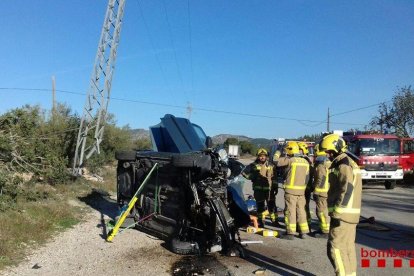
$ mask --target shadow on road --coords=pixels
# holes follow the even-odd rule
[[[300,269],[280,262],[271,258],[264,256],[260,254],[247,249],[245,249],[246,258],[245,259],[255,265],[266,269],[274,273],[276,273],[280,275],[290,275],[294,274],[301,275],[316,275]]]
[[[411,250],[414,248],[414,226],[405,225],[389,222],[377,221],[372,226],[372,228],[357,228],[357,234],[356,241],[358,244],[367,246],[371,248],[378,249],[388,249],[392,248],[400,250],[404,249]],[[379,226],[377,231],[376,223]]]
[[[105,240],[107,236],[107,229],[105,221],[105,215],[113,219],[115,218],[118,212],[118,206],[117,202],[109,198],[109,194],[105,192],[93,189],[92,192],[87,195],[82,197],[78,197],[78,199],[91,207],[99,212],[100,212],[100,224],[97,225],[97,227],[102,227],[102,233],[100,236]]]

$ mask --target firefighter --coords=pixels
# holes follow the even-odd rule
[[[356,275],[357,261],[355,247],[356,227],[359,221],[361,204],[362,183],[360,170],[356,163],[346,154],[346,142],[336,134],[331,134],[324,137],[319,146],[319,149],[325,151],[332,162],[330,169],[329,176],[328,205],[329,215],[331,218],[327,249],[328,256],[335,270],[336,275]]]
[[[298,142],[299,149],[302,157],[308,161],[309,165],[309,178],[305,191],[305,198],[306,202],[305,206],[306,216],[309,228],[311,231],[311,221],[310,202],[311,196],[313,189],[313,183],[314,169],[313,164],[311,160],[308,155],[309,155],[309,150],[307,144],[304,142]]]
[[[281,237],[285,239],[292,240],[296,231],[297,223],[299,224],[300,234],[300,238],[304,239],[309,231],[308,224],[306,220],[305,203],[305,191],[309,176],[309,163],[303,158],[299,156],[299,148],[297,143],[293,141],[288,141],[285,146],[286,157],[280,157],[275,160],[277,163],[277,169],[283,171],[284,178],[285,202],[285,218],[286,234]],[[280,153],[276,155],[276,157],[280,156]]]
[[[331,163],[324,151],[319,150],[319,145],[316,145],[315,148],[316,158],[314,164],[314,168],[313,195],[316,205],[316,213],[319,220],[319,224],[320,228],[318,232],[315,233],[315,237],[322,238],[328,238],[329,228],[329,221],[327,200],[329,185],[328,176]]]
[[[243,172],[243,176],[252,181],[252,184],[257,207],[258,219],[259,227],[263,228],[265,224],[265,218],[268,213],[273,223],[277,223],[277,217],[275,201],[277,192],[277,183],[274,179],[274,166],[268,162],[268,154],[267,150],[263,148],[259,148],[256,154],[257,158],[254,162],[247,166]]]

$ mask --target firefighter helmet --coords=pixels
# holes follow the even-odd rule
[[[300,150],[302,150],[303,154],[306,155],[309,153],[308,147],[306,143],[304,142],[300,142],[296,143],[298,144]]]
[[[319,149],[319,144],[316,144],[314,148],[316,155],[317,156],[326,156],[326,153],[324,151],[320,150]]]
[[[263,148],[259,148],[257,151],[256,156],[264,155],[268,156],[268,154],[267,150]]]
[[[346,151],[346,143],[339,135],[335,134],[332,134],[325,136],[322,140],[319,145],[319,149],[322,151],[333,151],[338,154]]]
[[[286,154],[291,155],[299,154],[299,147],[297,142],[292,141],[288,141],[285,146],[285,150]]]

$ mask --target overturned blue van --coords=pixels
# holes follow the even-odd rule
[[[160,123],[149,128],[153,150],[144,151],[123,151],[115,153],[118,161],[117,172],[117,200],[120,208],[126,205],[141,185],[151,168],[157,163],[157,168],[148,181],[140,194],[131,214],[135,220],[137,229],[166,240],[172,251],[179,254],[201,254],[219,251],[226,254],[242,253],[235,237],[239,228],[249,223],[250,218],[242,196],[232,181],[241,171],[244,167],[238,162],[228,158],[224,149],[213,148],[211,138],[206,135],[201,127],[184,118],[180,118],[167,114],[162,118]]]

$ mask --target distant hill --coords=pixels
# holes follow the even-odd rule
[[[131,129],[131,134],[132,132],[133,138],[134,140],[147,139],[151,138],[150,137],[149,131],[145,129]]]
[[[270,147],[273,143],[273,141],[272,139],[260,138],[254,138],[253,140],[252,138],[250,142],[258,147],[262,147],[266,148]]]
[[[259,147],[268,147],[272,144],[272,140],[271,139],[261,138],[252,138],[242,135],[224,134],[220,134],[212,137],[213,143],[217,145],[219,144],[223,144],[228,138],[235,138],[239,140],[240,141],[246,141],[250,142],[256,146]],[[143,129],[131,129],[131,132],[134,140],[147,139],[151,138],[150,137],[149,130]]]
[[[241,135],[223,134],[218,134],[220,135],[213,136],[212,139],[214,144],[222,144],[229,138],[235,138],[239,140],[240,141],[247,141],[253,144],[258,147],[269,147],[273,143],[272,139],[260,138],[252,138],[245,136]]]
[[[248,141],[252,140],[252,139],[246,136],[241,135],[223,134],[218,134],[220,135],[213,136],[212,139],[214,144],[222,144],[229,138],[235,138],[239,140],[240,141]]]

